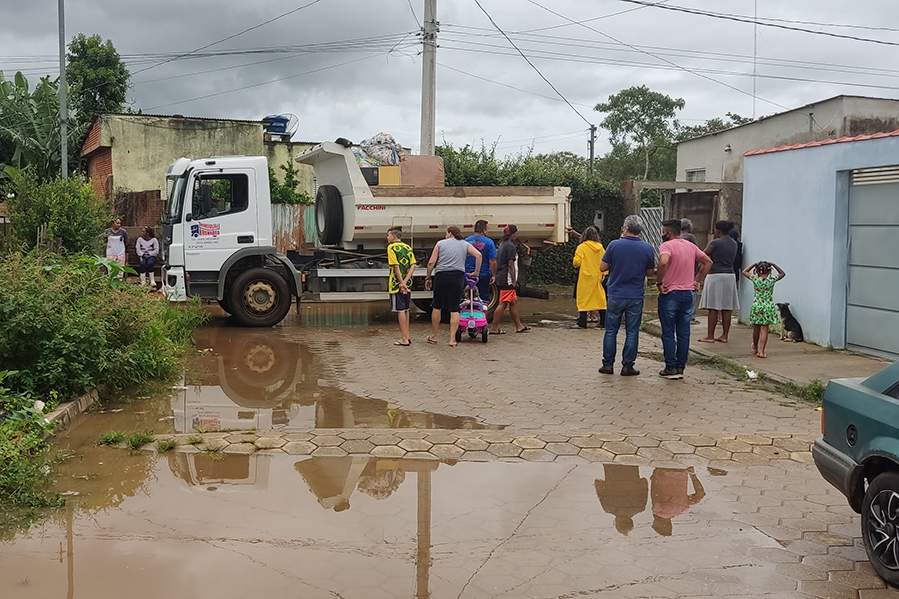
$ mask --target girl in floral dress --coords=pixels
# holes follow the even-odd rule
[[[777,307],[773,301],[773,292],[775,283],[786,276],[784,271],[775,264],[759,260],[742,271],[743,276],[752,281],[754,288],[754,299],[750,311],[750,322],[753,326],[753,340],[750,346],[751,352],[761,358],[766,358],[765,350],[768,338],[768,325],[780,323]],[[776,269],[778,275],[772,275],[772,269]]]

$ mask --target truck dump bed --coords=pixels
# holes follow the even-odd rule
[[[329,218],[334,225],[335,207],[328,208],[322,204],[329,201],[322,192],[323,185],[337,188],[332,192],[334,204],[339,192],[340,234],[332,236],[333,244],[349,249],[375,249],[386,247],[386,230],[393,226],[403,226],[405,241],[416,248],[428,248],[444,237],[448,226],[460,226],[464,236],[473,233],[475,221],[482,219],[488,221],[495,232],[507,224],[516,224],[520,241],[535,248],[566,241],[566,229],[570,222],[570,189],[565,187],[449,187],[369,186],[351,150],[335,143],[326,142],[297,156],[298,162],[314,166],[319,192],[316,197],[316,216],[320,235]]]

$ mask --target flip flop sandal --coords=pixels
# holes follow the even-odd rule
[[[393,343],[396,346],[402,346],[407,347],[411,345],[411,341],[408,343],[402,343],[401,341],[397,341]]]
[[[432,337],[427,337],[426,339],[428,343],[433,344],[438,344],[438,341],[431,338]]]
[[[507,333],[503,330],[501,329],[496,332],[489,331],[489,335],[503,335]]]
[[[525,326],[524,328],[520,330],[516,330],[516,333],[523,333],[528,331],[531,330],[530,327]]]

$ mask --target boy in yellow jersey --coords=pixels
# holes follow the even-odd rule
[[[410,288],[416,261],[411,247],[402,242],[403,231],[401,227],[395,227],[388,230],[387,235],[388,246],[387,251],[390,270],[388,289],[390,296],[391,310],[397,314],[402,339],[393,344],[399,346],[411,346],[410,327],[410,309],[411,297]]]

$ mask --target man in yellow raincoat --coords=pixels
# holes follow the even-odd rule
[[[605,251],[599,239],[598,229],[592,226],[584,231],[581,242],[576,249],[573,260],[574,267],[579,269],[576,297],[577,308],[579,313],[577,323],[570,328],[586,328],[588,311],[600,311],[600,321],[596,328],[603,328],[603,313],[607,307],[606,294],[601,284],[602,278],[600,264]]]

